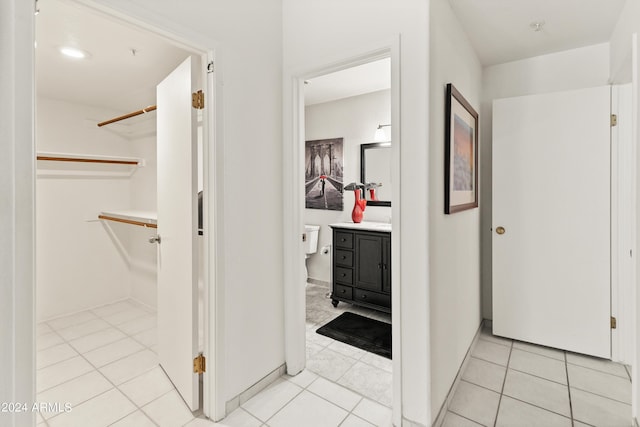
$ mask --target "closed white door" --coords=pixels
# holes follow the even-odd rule
[[[588,89],[495,100],[493,106],[493,233],[493,330],[496,335],[605,358],[611,357],[610,326],[610,91],[608,86]]]
[[[186,402],[192,410],[198,409],[198,375],[193,372],[193,360],[198,353],[197,256],[197,176],[196,113],[192,106],[192,74],[196,69],[193,58],[188,58],[157,86],[157,181],[158,233],[160,240],[158,247],[158,353],[160,364]]]

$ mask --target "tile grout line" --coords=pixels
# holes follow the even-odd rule
[[[566,377],[567,381],[567,386],[569,402],[570,415],[571,423],[572,427],[575,425],[575,422],[573,414],[573,406],[571,394],[571,390],[569,378],[568,367],[567,356],[566,352],[564,352],[565,372]]]
[[[504,388],[506,383],[509,367],[511,355],[513,350],[513,340],[510,347],[509,348],[509,354],[506,367],[505,374],[501,390],[499,397],[498,405],[496,411],[495,419],[494,420],[493,427],[496,427],[500,408],[501,403],[504,392]]]

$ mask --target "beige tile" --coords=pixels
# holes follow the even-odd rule
[[[36,360],[36,364],[37,370],[48,366],[68,359],[73,357],[78,356],[78,353],[66,343],[62,343],[37,352]]]
[[[391,408],[393,401],[392,391],[393,387],[393,377],[391,373],[360,362],[357,362],[354,366],[345,373],[337,382],[351,390],[355,391],[368,398]]]
[[[496,422],[496,427],[572,427],[571,419],[508,397],[503,395],[500,405],[498,416]]]
[[[151,329],[155,329],[157,326],[157,319],[155,315],[146,314],[146,315],[141,316],[125,322],[118,325],[118,329],[130,335],[134,335],[141,332]]]
[[[142,411],[138,410],[115,423],[109,427],[156,427],[156,424],[151,421]]]
[[[483,340],[478,340],[472,351],[472,356],[490,362],[504,366],[506,366],[509,359],[510,348],[506,346],[492,342]]]
[[[617,427],[632,426],[631,406],[626,404],[577,389],[571,388],[571,397],[574,420],[600,427]]]
[[[468,419],[460,416],[452,412],[447,412],[442,427],[482,427],[482,425]]]
[[[110,304],[104,305],[100,307],[95,308],[90,311],[101,317],[113,315],[113,314],[130,309],[136,308],[137,307],[128,300],[123,300]]]
[[[580,366],[568,364],[568,370],[570,387],[576,388],[616,400],[627,404],[631,404],[631,384],[629,380],[624,378]]]
[[[567,384],[565,363],[559,360],[524,351],[517,349],[513,349],[510,360],[509,368],[524,372],[563,384]]]
[[[100,371],[111,381],[115,384],[118,385],[124,382],[142,374],[158,366],[158,360],[156,354],[155,354],[149,350],[145,350],[138,352],[100,368]]]
[[[96,318],[80,324],[61,329],[57,331],[62,337],[68,341],[70,341],[108,328],[111,326],[109,324],[101,319]]]
[[[151,370],[120,385],[119,389],[138,406],[141,407],[172,390],[174,386],[161,368],[157,366]]]
[[[355,365],[356,360],[326,348],[309,357],[306,365],[309,370],[319,375],[334,381],[343,376],[349,369]]]
[[[294,376],[285,375],[285,379],[286,379],[303,388],[307,387],[314,381],[318,378],[318,375],[312,372],[306,369]]]
[[[630,379],[624,365],[612,362],[613,361],[567,352],[567,363],[577,365],[607,373],[627,379]]]
[[[380,356],[374,353],[366,352],[359,360],[364,363],[386,371],[392,374],[393,368],[393,364],[392,360],[385,357]]]
[[[47,324],[52,328],[56,330],[64,329],[66,328],[84,323],[88,321],[97,319],[96,315],[89,311],[83,311],[70,315],[61,317],[48,321]]]
[[[450,411],[466,418],[487,426],[492,426],[495,421],[500,397],[498,393],[492,391],[464,381],[460,381],[449,408]]]
[[[147,347],[151,347],[157,345],[157,328],[153,328],[136,334],[132,336],[133,339]]]
[[[352,358],[358,360],[367,353],[366,351],[339,341],[334,341],[327,346],[327,348],[341,354]]]
[[[369,422],[377,427],[392,427],[392,413],[391,409],[378,403],[372,401],[368,399],[364,398],[356,407],[352,412],[355,415]]]
[[[126,335],[120,331],[112,327],[110,328],[70,341],[70,345],[75,348],[78,352],[83,353],[87,352],[111,343],[117,341],[126,337]]]
[[[36,390],[38,394],[43,391],[59,385],[63,383],[93,370],[95,369],[79,355],[70,359],[64,361],[41,369],[36,372]]]
[[[507,367],[488,362],[471,356],[467,365],[462,375],[462,379],[466,381],[492,390],[497,392],[501,392],[504,381]]]
[[[242,405],[242,408],[257,418],[264,422],[270,418],[287,403],[302,391],[302,388],[290,382],[283,379],[277,379],[274,383],[258,394],[250,399]]]
[[[311,384],[307,389],[309,391],[348,411],[353,410],[355,406],[359,403],[362,398],[362,396],[346,388],[322,378],[319,378]]]
[[[95,366],[99,368],[103,366],[144,349],[142,345],[130,338],[125,338],[90,351],[84,354],[84,357]]]
[[[483,326],[479,338],[482,340],[488,341],[505,346],[510,347],[513,340],[510,339],[493,335],[491,327]]]
[[[191,412],[177,392],[173,390],[143,407],[142,409],[150,419],[161,427],[171,427],[182,426],[190,421],[194,418]]]
[[[64,339],[54,332],[46,333],[42,335],[37,337],[36,346],[37,350],[43,350],[59,344],[64,343]]]
[[[113,325],[120,325],[135,319],[138,319],[149,315],[149,313],[143,309],[134,307],[134,308],[127,309],[110,315],[104,316],[102,318],[109,323]]]
[[[527,343],[518,341],[514,341],[513,348],[529,352],[548,357],[556,359],[564,362],[564,351],[548,347]]]
[[[337,427],[347,417],[348,412],[337,406],[307,391],[303,391],[284,407],[268,420],[269,427],[298,427],[302,426],[309,427]]]
[[[341,427],[375,427],[374,425],[352,414],[350,414],[340,426]]]
[[[261,421],[254,417],[243,409],[242,408],[238,408],[221,421],[220,424],[210,424],[211,426],[216,425],[232,427],[259,427],[263,425],[262,421]],[[196,422],[195,420],[185,427],[196,427],[194,423]],[[201,424],[204,426],[205,424]]]
[[[50,427],[75,427],[98,426],[107,426],[121,419],[136,410],[135,406],[121,393],[116,389],[112,389],[74,408],[70,412],[58,415],[48,421]]]
[[[267,425],[262,423],[256,420],[259,424],[244,424],[230,423],[226,421],[223,423],[218,424],[208,419],[202,418],[195,418],[183,427],[251,427],[258,426],[256,427],[265,426]],[[228,417],[224,419],[227,420]]]
[[[37,395],[38,401],[43,402],[50,402],[67,403],[71,404],[73,408],[88,400],[113,388],[113,385],[102,376],[99,372],[94,370],[78,377],[42,392]],[[56,415],[55,413],[43,413],[44,417],[47,418]]]
[[[53,332],[53,329],[50,327],[44,322],[40,323],[38,323],[36,327],[36,335],[39,336],[47,334]]]
[[[538,377],[517,371],[509,369],[506,379],[504,390],[504,394],[511,397],[542,408],[568,417],[571,416],[568,388],[564,385]]]

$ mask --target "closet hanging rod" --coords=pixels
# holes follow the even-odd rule
[[[140,110],[123,115],[109,120],[98,123],[97,126],[99,127],[123,120],[143,114],[153,111],[157,109],[157,105],[152,105]]]
[[[133,220],[121,218],[114,217],[106,215],[101,214],[97,217],[102,220],[107,220],[124,223],[129,224],[146,227],[147,228],[157,228],[157,224],[149,223]]]
[[[123,160],[107,159],[85,158],[68,157],[58,156],[53,156],[37,155],[36,160],[53,161],[71,162],[92,163],[115,164],[135,165],[139,165],[139,161],[135,160]]]

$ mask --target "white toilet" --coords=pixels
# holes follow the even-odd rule
[[[308,272],[306,264],[306,260],[313,254],[317,252],[319,230],[320,226],[318,225],[305,225],[306,239],[304,243],[305,255],[305,284],[308,277]]]

